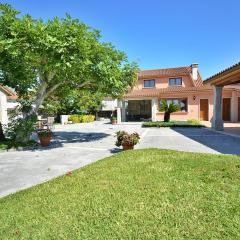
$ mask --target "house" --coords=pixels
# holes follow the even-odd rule
[[[98,118],[110,118],[115,114],[117,107],[117,103],[118,105],[117,99],[113,99],[110,97],[106,97],[102,102],[102,106],[100,110],[97,113]]]
[[[7,87],[2,85],[0,85],[0,122],[3,124],[7,124],[8,122],[8,113],[18,105],[17,101],[16,103],[17,96],[14,91]]]
[[[118,122],[151,120],[154,121],[163,120],[164,113],[159,111],[161,101],[165,99],[169,102],[173,102],[181,106],[181,110],[171,115],[171,120],[179,120],[198,119],[202,121],[211,121],[213,117],[214,94],[213,87],[209,84],[204,84],[198,69],[198,64],[192,64],[191,66],[172,68],[140,71],[137,76],[138,80],[136,86],[130,91],[119,101],[117,110]],[[235,122],[240,121],[238,110],[240,95],[240,86],[236,84],[224,87],[222,94],[223,98],[222,109],[222,116],[224,121],[230,121]]]

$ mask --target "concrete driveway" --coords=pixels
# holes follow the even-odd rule
[[[70,171],[81,167],[119,151],[115,146],[115,132],[119,130],[125,130],[131,132],[137,131],[141,136],[141,141],[136,148],[160,148],[196,152],[217,153],[240,154],[240,138],[226,135],[206,129],[186,129],[178,128],[174,129],[164,128],[141,128],[141,124],[123,124],[114,126],[105,122],[97,122],[88,124],[78,124],[62,126],[56,126],[55,135],[56,135],[51,147],[36,150],[20,151],[4,152],[0,153],[0,196],[4,196],[22,189],[24,189],[43,182]]]
[[[22,189],[24,189],[51,179],[67,172],[81,167],[110,155],[120,150],[115,145],[115,132],[119,130],[134,131],[134,130],[141,134],[145,130],[141,128],[141,124],[134,125],[114,126],[105,122],[93,122],[95,123],[83,124],[79,124],[60,126],[62,125],[56,126],[54,131],[55,137],[51,147],[36,150],[20,151],[0,152],[0,196],[4,196]]]
[[[207,128],[159,128],[148,128],[146,133],[144,137],[141,142],[137,147],[140,148],[148,148],[150,147],[183,151],[196,152],[206,153],[225,154],[240,154],[240,136],[231,136],[224,132],[217,132]]]

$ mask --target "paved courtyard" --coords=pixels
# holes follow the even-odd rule
[[[141,142],[135,148],[157,148],[172,149],[184,151],[213,153],[234,154],[240,154],[240,137],[229,136],[225,134],[218,133],[207,129],[188,129],[178,128],[174,129],[166,128],[141,128],[141,123],[133,124],[123,124],[114,126],[105,122],[97,122],[86,124],[78,124],[62,126],[56,126],[55,130],[55,138],[52,147],[35,150],[0,152],[0,196],[4,196],[17,191],[43,182],[70,171],[81,167],[100,159],[120,151],[115,145],[115,133],[119,130],[125,130],[131,132],[137,131],[141,136]]]

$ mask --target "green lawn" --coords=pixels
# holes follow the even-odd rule
[[[172,121],[166,122],[162,121],[150,122],[144,122],[142,125],[142,127],[199,127],[205,127],[204,125],[199,122],[201,121],[195,120],[190,120],[186,121]]]
[[[102,160],[74,172],[69,176],[64,176],[43,184],[7,197],[0,199],[0,239],[97,239],[240,239],[240,156],[222,156],[218,155],[186,153],[166,150],[149,149],[122,152],[111,157]]]

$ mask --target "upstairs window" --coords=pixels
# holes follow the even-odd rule
[[[180,77],[176,78],[170,78],[169,81],[169,86],[182,86],[182,78]]]
[[[144,80],[144,88],[154,88],[155,86],[155,80],[153,79],[149,80]]]

